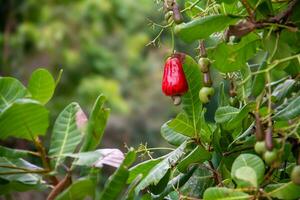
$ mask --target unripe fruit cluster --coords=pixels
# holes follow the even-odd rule
[[[214,88],[210,87],[212,86],[212,82],[209,70],[210,65],[210,61],[209,59],[205,57],[201,57],[198,62],[200,69],[203,74],[203,83],[204,87],[201,88],[199,92],[199,98],[201,102],[205,104],[209,102],[211,98],[214,94]]]

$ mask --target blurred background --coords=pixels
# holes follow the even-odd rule
[[[13,76],[19,79],[26,85],[31,73],[37,68],[46,67],[56,78],[60,69],[65,70],[54,97],[47,106],[51,112],[51,120],[54,121],[60,111],[72,101],[79,102],[84,111],[88,114],[98,94],[103,93],[108,97],[108,105],[112,111],[101,147],[111,147],[124,149],[124,142],[129,146],[137,146],[141,143],[148,143],[148,146],[157,146],[164,145],[160,133],[160,126],[174,115],[179,108],[174,108],[170,99],[161,93],[161,81],[164,59],[170,54],[171,36],[169,32],[165,30],[156,46],[146,45],[159,34],[160,28],[151,26],[150,20],[160,24],[164,23],[163,14],[160,9],[162,5],[150,0],[15,0],[0,0],[0,68],[1,76]],[[24,141],[19,144],[14,144],[19,147],[23,145]],[[17,143],[13,140],[9,143]]]

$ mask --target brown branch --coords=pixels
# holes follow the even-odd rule
[[[220,174],[214,167],[212,161],[208,161],[210,167],[212,172],[213,172],[213,176],[215,181],[217,184],[218,185],[223,186],[222,179]]]
[[[68,173],[53,189],[49,194],[47,198],[47,200],[54,200],[56,196],[66,189],[66,188],[72,184],[72,178],[70,173]]]
[[[42,162],[43,165],[46,170],[51,171],[50,164],[50,162],[48,158],[44,147],[42,143],[38,137],[35,137],[33,140],[35,145],[37,149],[40,154],[40,155]],[[53,185],[59,184],[58,183],[58,181],[56,177],[52,175],[53,176],[49,176],[49,178],[51,181]]]
[[[293,10],[298,1],[299,0],[292,0],[289,4],[286,10],[283,11],[277,15],[273,17],[269,18],[268,22],[275,23],[280,23],[282,21],[286,21],[292,13]]]

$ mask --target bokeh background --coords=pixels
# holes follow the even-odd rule
[[[151,21],[161,24],[165,23],[160,3],[150,0],[14,0],[0,0],[0,68],[1,76],[13,76],[19,79],[26,85],[31,73],[37,68],[44,67],[51,71],[53,75],[57,76],[60,69],[65,70],[54,97],[47,106],[51,112],[52,123],[61,110],[72,101],[78,101],[87,114],[90,110],[98,94],[103,93],[108,97],[108,105],[112,111],[101,147],[111,147],[124,149],[124,144],[136,147],[142,143],[148,143],[148,146],[159,146],[164,145],[160,135],[160,126],[177,113],[169,98],[164,96],[161,92],[161,80],[164,60],[166,56],[170,54],[171,46],[171,33],[165,30],[155,45],[147,45],[160,31],[159,27],[151,25]],[[26,147],[26,142],[10,140],[8,146]],[[180,43],[176,43],[178,48],[182,48]]]

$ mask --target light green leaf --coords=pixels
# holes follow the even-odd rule
[[[37,170],[38,171],[43,169],[30,163],[25,160],[18,158],[20,159],[9,159],[5,157],[0,157],[0,178],[2,178],[11,181],[18,181],[27,184],[36,184],[40,182],[41,182],[41,178],[42,177],[37,174],[27,173],[25,172],[28,171]],[[5,175],[2,173],[10,173],[9,175]]]
[[[94,105],[88,121],[87,133],[84,139],[84,142],[80,151],[82,152],[85,151],[89,151],[94,150],[101,141],[108,118],[110,113],[110,109],[104,107],[104,104],[106,100],[106,98],[104,95],[100,94],[97,99]]]
[[[57,200],[83,200],[88,196],[93,196],[95,189],[95,185],[93,181],[89,179],[80,179],[75,182],[71,184],[71,186],[61,193],[54,199]]]
[[[17,181],[8,181],[4,183],[3,184],[3,180],[1,180],[0,189],[0,195],[4,194],[9,194],[15,192],[35,191],[37,191],[41,192],[46,190],[48,186],[47,185],[42,183],[36,184],[27,184]]]
[[[249,200],[251,196],[246,193],[227,188],[215,187],[211,187],[213,188],[208,188],[205,192],[203,198],[205,200]]]
[[[161,128],[161,134],[164,139],[169,143],[173,145],[178,146],[182,144],[182,143],[188,139],[189,138],[185,136],[177,132],[176,132],[168,126],[168,123],[171,121],[167,121]]]
[[[50,147],[49,152],[49,156],[52,157],[52,163],[55,169],[64,161],[64,154],[73,153],[75,149],[80,142],[82,137],[82,135],[80,131],[76,122],[77,113],[81,113],[81,109],[80,106],[76,103],[71,103],[60,113],[55,122],[51,139]]]
[[[240,181],[238,182],[244,181],[248,183],[246,185],[247,187],[249,182],[252,186],[257,187],[257,181],[256,172],[250,167],[244,166],[246,167],[241,167],[236,170],[235,173],[235,177]]]
[[[194,137],[195,135],[195,131],[193,126],[191,125],[189,120],[186,114],[184,113],[179,113],[176,117],[176,118],[168,122],[167,125],[176,132],[189,137]]]
[[[101,194],[99,200],[113,200],[118,199],[118,197],[123,190],[126,185],[126,182],[128,178],[129,174],[128,167],[134,162],[136,157],[136,153],[133,151],[129,151],[126,155],[126,156],[122,164],[114,173],[114,174],[110,176],[110,177],[105,185],[104,189]]]
[[[277,113],[273,118],[276,120],[289,120],[300,116],[300,96],[299,96],[292,101],[284,108]]]
[[[137,186],[135,190],[136,193],[139,193],[139,191],[144,189],[150,185],[152,184],[155,185],[160,181],[171,167],[173,165],[184,155],[184,151],[186,146],[186,142],[184,142],[184,143],[177,148],[177,149],[170,153],[159,163],[153,168],[151,170],[147,175]]]
[[[25,96],[27,92],[26,88],[24,87],[22,83],[17,80],[17,79],[9,77],[0,77],[0,111],[7,107],[8,106],[16,100],[16,99],[25,97]]]
[[[127,182],[127,183],[131,183],[137,176],[141,174],[142,176],[142,178],[146,176],[154,166],[161,162],[164,157],[160,157],[160,158],[148,160],[144,162],[140,163],[129,169],[129,176]]]
[[[32,140],[36,136],[45,134],[48,127],[48,110],[42,105],[38,102],[34,100],[26,99],[18,99],[13,103],[5,109],[2,112],[0,116],[0,139],[5,139],[8,137],[24,138],[22,139]]]
[[[29,90],[32,96],[32,98],[39,101],[43,104],[45,104],[50,100],[54,93],[55,87],[55,81],[51,74],[50,74],[48,70],[40,68],[33,72],[30,78],[28,86],[28,90]]]
[[[184,61],[183,68],[188,84],[189,88],[186,94],[182,96],[182,101],[183,109],[187,115],[189,119],[190,123],[194,129],[194,136],[200,132],[200,128],[202,105],[199,98],[199,92],[202,86],[202,75],[201,73],[198,65],[193,58],[187,55],[185,55]]]
[[[243,185],[245,180],[253,184],[253,182],[254,184],[253,177],[249,177],[250,175],[251,174],[242,176],[239,170],[241,168],[245,169],[244,167],[248,167],[254,170],[250,173],[255,173],[256,175],[256,183],[258,183],[254,185],[257,185],[263,181],[265,168],[264,164],[260,157],[257,156],[253,154],[240,154],[235,160],[232,165],[231,174],[232,177],[238,184]],[[247,169],[249,172],[250,170]]]
[[[175,32],[183,41],[188,42],[192,42],[196,40],[209,38],[208,37],[213,33],[221,31],[227,27],[228,25],[233,24],[237,22],[238,18],[229,16],[221,15],[209,15],[211,16],[199,17],[194,19],[187,23],[183,23],[175,26]]]
[[[266,189],[267,191],[272,190],[267,194],[275,198],[288,200],[291,199],[296,199],[300,198],[300,186],[295,184],[291,182],[287,182],[289,183],[283,183],[267,185],[269,186]]]

